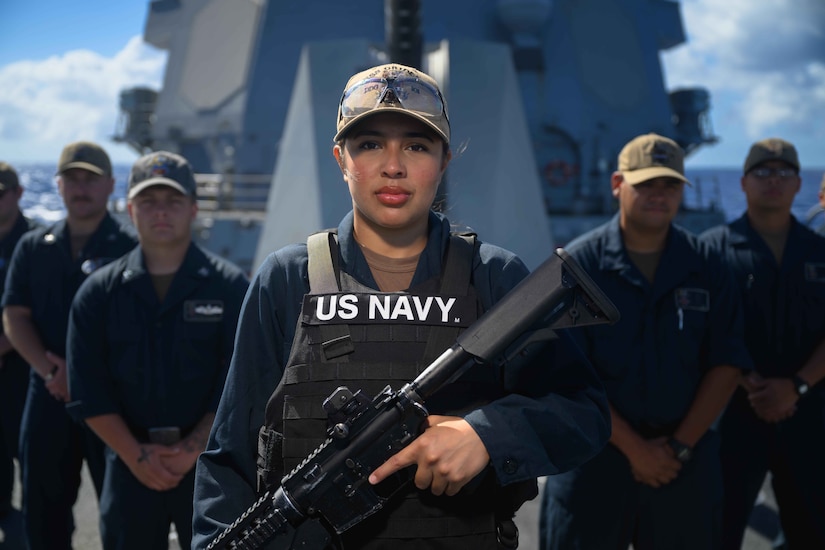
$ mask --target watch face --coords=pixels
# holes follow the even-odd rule
[[[668,445],[673,449],[674,453],[676,459],[683,463],[685,463],[691,459],[692,455],[692,449],[689,447],[676,440],[671,438],[668,442]]]
[[[800,378],[802,377],[794,376],[793,380],[797,393],[801,396],[805,394],[809,389],[809,385],[805,381]]]

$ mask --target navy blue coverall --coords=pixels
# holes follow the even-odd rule
[[[751,364],[742,340],[741,304],[733,283],[719,256],[711,253],[691,234],[672,224],[652,284],[646,279],[631,260],[622,241],[618,214],[608,223],[576,239],[566,248],[618,308],[622,318],[617,324],[587,327],[571,332],[602,378],[610,403],[638,434],[647,439],[673,435],[691,405],[705,372],[718,365],[729,365],[749,369]],[[695,445],[692,459],[685,464],[675,480],[657,489],[634,480],[628,459],[611,443],[593,460],[572,471],[547,478],[542,504],[541,543],[543,549],[625,550],[632,542],[636,550],[663,549],[712,549],[717,538],[721,513],[721,474],[718,456],[719,436],[711,429]]]
[[[825,548],[825,385],[818,383],[797,402],[797,409],[793,416],[776,424],[767,423],[757,417],[750,406],[744,389],[738,388],[721,420],[723,477],[725,492],[724,549],[739,549],[754,504],[768,469],[772,474],[772,485],[777,501],[781,523],[789,550],[800,548]],[[791,377],[804,365],[813,351],[825,338],[825,239],[792,219],[781,262],[777,261],[765,242],[751,226],[746,214],[728,225],[711,229],[702,235],[703,239],[722,252],[730,265],[743,300],[745,315],[745,339],[757,372],[763,377]]]
[[[12,498],[15,469],[13,459],[18,457],[18,442],[29,377],[29,366],[16,351],[12,350],[2,356],[2,367],[0,367],[0,517],[8,545],[12,529],[4,520],[12,510]],[[8,268],[14,248],[24,233],[39,226],[35,222],[25,217],[18,210],[18,217],[10,231],[0,242],[0,289],[4,286]],[[0,333],[4,332],[0,326]]]
[[[77,292],[70,314],[67,361],[72,402],[66,407],[76,420],[107,414],[120,414],[138,441],[147,442],[149,428],[178,427],[182,438],[208,413],[214,413],[217,409],[232,351],[238,315],[248,284],[245,274],[236,266],[190,243],[183,263],[175,275],[165,298],[160,302],[145,264],[141,246],[92,275]],[[105,549],[167,549],[170,523],[175,522],[181,546],[187,549],[190,545],[194,467],[174,489],[158,492],[143,485],[113,450],[107,448],[105,480],[100,501],[102,542]]]
[[[104,465],[103,444],[88,428],[74,421],[67,413],[63,402],[57,400],[49,393],[41,376],[31,369],[20,437],[20,454],[22,470],[23,512],[29,550],[61,550],[70,548],[74,524],[72,509],[79,488],[82,463],[85,458],[98,493],[102,486]],[[22,237],[13,254],[7,277],[2,306],[20,305],[30,308],[32,319],[46,349],[65,358],[67,328],[70,305],[75,292],[90,272],[129,251],[138,243],[133,233],[107,214],[76,258],[72,258],[69,232],[64,219],[46,228],[31,231]]]

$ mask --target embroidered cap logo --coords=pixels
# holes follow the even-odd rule
[[[671,153],[669,150],[658,145],[657,145],[652,149],[651,157],[653,164],[661,165],[665,166],[669,166],[671,162]]]
[[[150,172],[153,177],[167,177],[170,172],[170,159],[163,155],[158,155],[154,157]]]

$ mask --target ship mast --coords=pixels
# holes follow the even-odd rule
[[[385,0],[385,36],[389,61],[421,69],[422,53],[422,41],[420,9],[420,0]]]

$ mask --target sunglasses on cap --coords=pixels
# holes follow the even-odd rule
[[[345,118],[350,118],[377,108],[387,98],[387,93],[391,91],[394,96],[404,109],[430,116],[442,116],[444,109],[443,102],[439,90],[415,77],[398,77],[396,78],[367,78],[349,87],[344,93],[341,100],[341,115]]]

